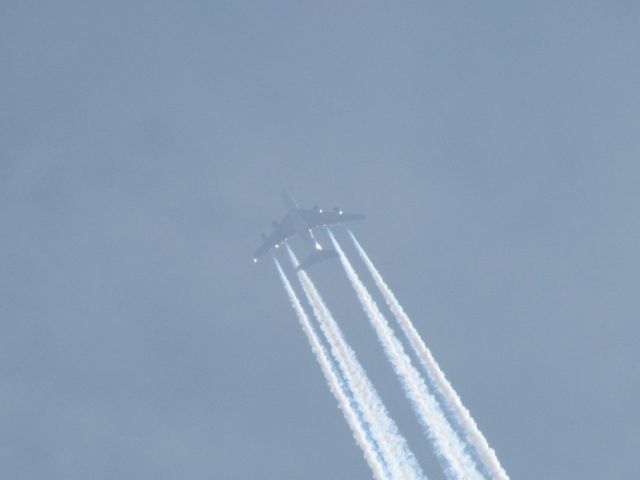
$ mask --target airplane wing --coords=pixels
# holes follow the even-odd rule
[[[318,226],[325,226],[338,224],[346,222],[364,219],[364,215],[360,214],[344,213],[339,210],[321,211],[323,210],[299,210],[299,212],[302,217],[311,229]]]
[[[279,246],[282,242],[295,233],[292,223],[287,221],[283,221],[277,225],[270,235],[265,238],[262,245],[257,249],[253,256],[254,260],[255,261],[270,250],[275,247]]]

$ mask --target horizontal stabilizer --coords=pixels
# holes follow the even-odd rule
[[[296,270],[305,270],[310,267],[318,263],[329,259],[338,257],[338,253],[334,250],[326,250],[315,250],[298,266]]]

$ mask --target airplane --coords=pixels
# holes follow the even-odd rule
[[[270,235],[260,234],[263,242],[253,255],[253,259],[256,263],[260,257],[274,248],[278,248],[286,240],[296,234],[306,243],[312,247],[313,251],[305,261],[301,263],[298,269],[304,269],[316,263],[330,258],[337,257],[337,252],[330,250],[325,250],[316,239],[313,233],[313,229],[320,226],[326,226],[364,219],[364,214],[345,213],[338,207],[327,211],[323,210],[316,205],[311,209],[301,209],[295,200],[288,192],[284,191],[281,196],[288,211],[281,222],[272,221],[273,229]]]

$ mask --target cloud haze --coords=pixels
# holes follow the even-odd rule
[[[639,421],[624,414],[640,402],[638,378],[638,314],[640,139],[637,133],[640,71],[637,59],[639,8],[632,2],[457,3],[453,5],[362,3],[309,5],[296,2],[8,2],[0,7],[0,368],[0,474],[13,479],[156,478],[370,478],[370,473],[322,377],[270,262],[250,262],[261,233],[283,214],[278,192],[286,186],[302,205],[339,206],[368,214],[354,229],[513,478],[633,478]],[[430,479],[443,478],[337,262],[318,265],[312,276]]]

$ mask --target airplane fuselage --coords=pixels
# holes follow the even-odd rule
[[[288,210],[287,218],[284,220],[290,222],[295,232],[304,242],[308,244],[316,250],[321,250],[322,248],[315,238],[310,226],[304,219],[300,213],[300,209],[296,201],[288,192],[284,191],[282,194],[283,201]]]
[[[286,192],[282,192],[282,198],[286,208],[286,214],[281,222],[272,221],[273,230],[269,236],[262,234],[263,243],[258,248],[254,254],[254,262],[272,248],[277,248],[290,237],[296,235],[314,250],[302,264],[300,268],[304,265],[308,266],[323,260],[337,256],[331,249],[323,249],[313,233],[313,229],[319,227],[339,224],[364,218],[362,214],[344,214],[337,206],[331,211],[324,211],[317,206],[312,209],[301,209],[293,197]]]
[[[314,236],[312,230],[309,225],[302,217],[299,212],[297,208],[293,209],[290,209],[288,215],[289,219],[292,223],[293,228],[298,236],[306,243],[312,247],[317,250],[321,250],[321,246],[317,241]]]

